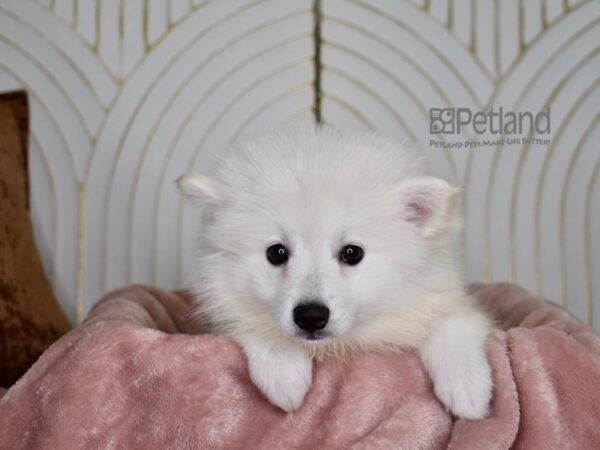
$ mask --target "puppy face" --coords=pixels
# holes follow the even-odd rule
[[[427,275],[435,255],[435,242],[450,225],[454,191],[445,181],[428,177],[374,177],[372,172],[389,170],[386,157],[366,165],[358,161],[343,161],[349,168],[329,167],[326,160],[314,164],[314,149],[303,147],[297,151],[271,158],[265,164],[258,149],[254,149],[263,165],[234,162],[216,178],[193,175],[180,178],[179,186],[184,194],[205,208],[200,257],[195,268],[201,309],[209,319],[229,333],[258,333],[288,336],[307,345],[319,345],[343,336],[360,340],[360,334],[379,319],[409,307],[427,283]],[[312,160],[312,165],[301,158]]]
[[[327,195],[321,191],[318,196],[292,192],[279,194],[277,202],[269,208],[269,212],[259,217],[250,214],[245,217],[241,215],[233,220],[256,225],[247,228],[246,236],[254,245],[240,245],[239,261],[245,261],[243,270],[249,274],[242,289],[252,293],[253,301],[261,303],[266,310],[272,312],[271,318],[283,334],[314,344],[327,341],[350,332],[361,313],[377,307],[378,303],[399,281],[390,282],[395,270],[411,252],[420,252],[420,248],[412,248],[398,254],[391,250],[402,231],[400,227],[388,227],[386,222],[376,219],[385,209],[385,200],[376,205],[354,197],[354,203],[346,196]],[[378,227],[370,227],[368,217],[380,223]],[[235,236],[237,231],[229,234]]]

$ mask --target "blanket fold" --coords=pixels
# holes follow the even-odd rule
[[[183,292],[171,293],[145,286],[132,286],[110,293],[95,306],[81,325],[56,342],[0,400],[0,448],[5,449],[155,449],[460,449],[600,449],[600,336],[561,308],[533,296],[513,284],[472,285],[472,292],[495,319],[499,328],[488,338],[487,349],[492,366],[495,386],[491,417],[481,421],[454,420],[437,400],[417,355],[413,352],[392,355],[358,354],[343,360],[330,360],[314,365],[314,384],[299,412],[289,415],[269,404],[250,381],[243,352],[228,338],[208,335],[191,313],[190,298]]]

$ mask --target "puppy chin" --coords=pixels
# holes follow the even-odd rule
[[[286,328],[286,334],[304,346],[310,348],[328,347],[333,343],[339,339],[343,339],[348,334],[352,328],[352,322],[347,327],[341,326],[338,324],[333,324],[329,325],[324,329],[316,331],[311,333],[300,329],[292,324],[291,329]]]
[[[298,340],[305,345],[316,346],[324,344],[329,342],[335,338],[334,335],[326,331],[319,331],[312,333],[301,331],[299,331],[293,336]]]

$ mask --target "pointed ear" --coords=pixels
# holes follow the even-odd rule
[[[218,191],[213,180],[204,175],[196,174],[190,175],[182,175],[177,181],[178,186],[181,193],[195,204],[202,206],[215,206],[220,200]]]
[[[398,187],[397,194],[400,198],[402,217],[409,222],[414,224],[425,238],[434,238],[447,231],[457,223],[454,212],[456,202],[457,190],[443,179],[432,177],[420,177],[403,182]]]

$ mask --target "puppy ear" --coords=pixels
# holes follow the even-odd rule
[[[434,238],[450,229],[456,222],[454,211],[456,200],[457,190],[443,179],[432,177],[420,177],[403,182],[398,187],[401,204],[401,213],[403,218],[417,227],[425,238]]]
[[[215,185],[215,182],[207,176],[198,174],[193,174],[191,175],[182,175],[177,181],[178,186],[180,191],[183,195],[194,203],[201,206],[215,206],[219,201],[219,194]]]

